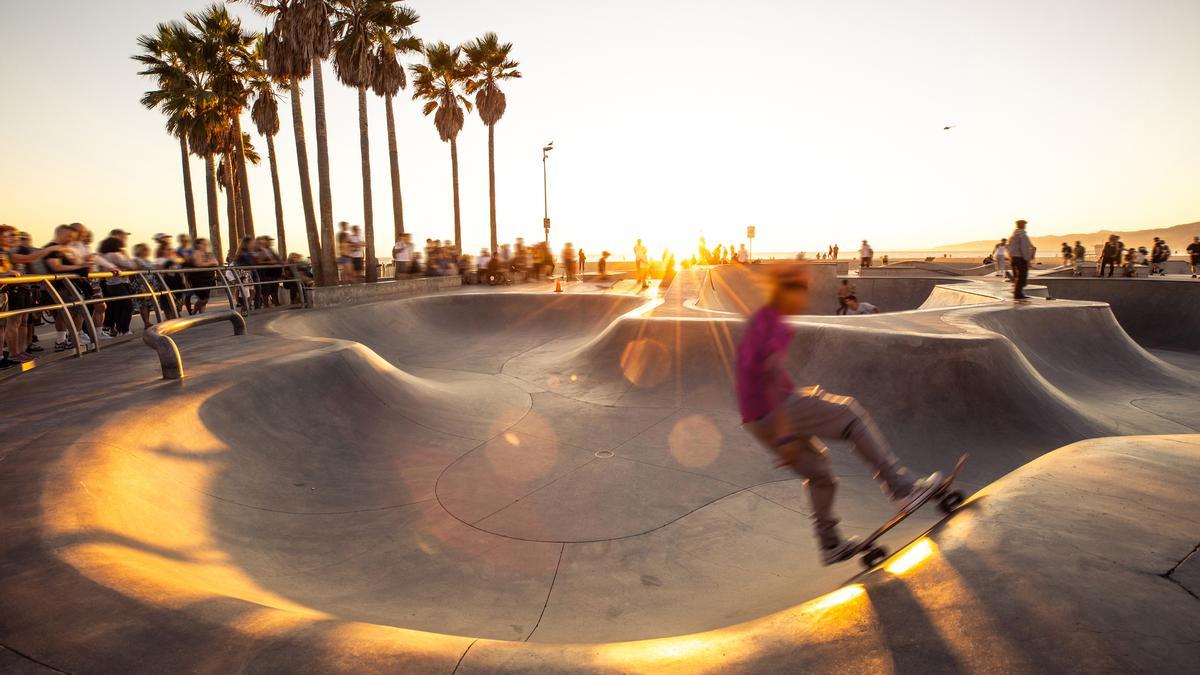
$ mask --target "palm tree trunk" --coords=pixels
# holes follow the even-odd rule
[[[188,146],[186,136],[182,135],[179,138],[181,150],[181,154],[184,188],[185,204],[189,235],[194,242],[197,235],[196,228],[196,222],[195,207],[189,158]]]
[[[329,159],[322,68],[321,59],[314,56],[312,70],[316,123],[316,136],[318,151],[318,168],[322,251],[322,267],[324,274],[323,285],[337,285],[337,271],[334,247],[335,243],[332,208]]]
[[[236,157],[236,173],[240,182],[239,198],[241,222],[244,235],[255,236],[255,230],[248,181],[247,163],[244,150],[242,126],[240,120],[240,113],[233,116],[236,141],[234,145]]]
[[[456,247],[461,251],[461,225],[459,191],[458,159],[456,139],[452,137],[450,141],[451,151],[453,183],[454,230],[454,239]]]
[[[267,136],[266,138],[273,190],[277,237],[277,249],[281,258],[286,259],[288,255],[286,241],[286,236],[284,224],[278,166],[273,136]]]
[[[398,159],[397,143],[393,105],[393,97],[389,94],[385,99],[388,129],[388,136],[390,161],[395,241],[399,241],[404,233],[403,203],[400,185],[400,175]]]
[[[365,262],[366,282],[371,283],[378,282],[378,268],[375,257],[375,247],[373,223],[373,202],[371,186],[371,178],[366,87],[361,85],[358,88],[359,126],[362,179],[363,183],[364,235],[366,241]]]
[[[218,254],[221,249],[221,238],[217,192],[216,165],[213,154],[205,155],[205,163],[206,195],[209,231],[210,249]]]
[[[301,187],[301,191],[311,265],[317,280],[324,280],[321,242],[316,219],[306,145],[301,103],[301,94],[298,82],[295,78],[290,78],[289,83],[294,136]]]
[[[225,162],[225,187],[228,217],[229,251],[230,256],[235,252],[240,242],[241,235],[236,202],[236,187],[231,157],[226,153]]]
[[[496,201],[494,154],[494,124],[488,124],[488,159],[489,181],[490,215],[490,224],[491,246],[493,251],[498,250],[497,231]]]

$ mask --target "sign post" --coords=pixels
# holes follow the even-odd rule
[[[749,255],[751,262],[753,259],[753,241],[755,237],[756,233],[756,227],[753,225],[749,225],[747,228],[747,232],[746,236],[749,241]]]

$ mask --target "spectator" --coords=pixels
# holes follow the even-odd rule
[[[1102,249],[1100,255],[1100,261],[1099,276],[1104,278],[1106,267],[1108,271],[1107,277],[1112,277],[1115,268],[1121,261],[1121,256],[1123,247],[1116,234],[1114,234],[1109,236]]]
[[[137,276],[134,289],[138,293],[159,293],[164,292],[166,288],[159,279],[158,275],[148,274]],[[132,260],[137,269],[143,271],[151,271],[156,269],[154,263],[150,259],[150,247],[142,242],[134,246]],[[147,298],[134,298],[133,303],[133,308],[141,317],[143,326],[147,327],[151,326],[150,311],[153,301]]]
[[[604,280],[608,278],[607,273],[607,261],[611,254],[605,250],[602,253],[598,263],[598,274],[600,279]]]
[[[361,235],[361,230],[358,225],[354,225],[348,238],[351,267],[353,274],[353,282],[362,284],[365,280],[365,253],[366,245]]]
[[[562,251],[562,260],[566,281],[576,281],[576,260],[575,249],[571,243],[567,242]]]
[[[993,258],[997,276],[1003,276],[1006,281],[1011,280],[1011,276],[1008,267],[1008,242],[1007,238],[1002,238],[993,251]]]
[[[306,293],[315,286],[315,277],[311,268],[311,264],[298,253],[291,253],[287,259],[288,266],[284,271],[284,279],[292,281],[299,280],[300,288],[294,283],[287,283],[290,295],[291,305],[303,304],[302,292]]]
[[[0,343],[4,352],[0,358],[0,369],[7,369],[32,359],[32,355],[26,353],[26,344],[25,315],[21,314],[0,319]],[[16,245],[16,228],[8,225],[0,225],[0,278],[8,278],[21,276],[11,252]],[[31,306],[28,301],[28,290],[23,285],[11,284],[1,284],[0,289],[0,312],[22,310]]]
[[[175,252],[178,258],[185,261],[190,260],[192,256],[193,244],[190,235],[186,233],[180,233],[177,238],[179,243],[175,250]],[[192,314],[192,303],[194,296],[191,292],[185,289],[181,295],[181,300],[188,313]]]
[[[354,273],[352,255],[353,245],[350,239],[349,224],[346,220],[339,223],[339,231],[336,237],[338,258],[337,256],[337,263],[340,273],[340,281],[344,283],[352,283],[354,279]]]
[[[860,250],[860,265],[862,269],[866,269],[870,268],[874,253],[872,248],[869,244],[867,240],[863,240]]]
[[[399,279],[406,278],[411,272],[411,266],[413,249],[410,234],[403,234],[394,244],[392,253],[393,259],[393,275],[395,279]]]
[[[1062,266],[1071,266],[1073,257],[1073,249],[1067,242],[1063,242],[1061,246]]]
[[[1197,278],[1198,272],[1200,272],[1200,236],[1195,236],[1192,243],[1189,244],[1186,250],[1189,255],[1190,270],[1192,278]]]
[[[108,298],[108,308],[103,322],[101,332],[109,337],[128,335],[133,312],[133,301],[127,297],[134,291],[128,277],[120,276],[120,272],[137,269],[137,265],[128,256],[125,251],[128,233],[123,230],[117,229],[111,231],[109,237],[100,243],[98,251],[101,257],[109,263],[115,270],[112,278],[104,279],[101,286],[104,297]]]
[[[217,267],[218,259],[209,251],[208,240],[203,238],[196,238],[188,266],[194,270],[187,273],[187,280],[195,296],[195,303],[191,314],[203,314],[210,300],[212,287],[216,285],[216,273],[211,269]],[[246,237],[243,240],[243,247],[250,238]]]
[[[43,258],[49,274],[73,275],[78,278],[65,281],[54,281],[53,286],[63,300],[68,302],[78,296],[85,301],[93,296],[91,286],[86,277],[91,267],[90,260],[80,257],[79,250],[73,243],[77,235],[76,230],[68,225],[60,225],[55,230],[54,239],[44,247],[53,250]],[[76,348],[68,336],[66,319],[63,312],[58,312],[55,317],[56,341],[54,351],[58,352]],[[88,347],[93,341],[82,329],[84,322],[84,313],[77,308],[73,308],[67,314],[80,338],[82,348]]]
[[[242,269],[237,271],[238,278],[239,294],[243,296],[239,302],[247,312],[252,308],[257,309],[261,307],[261,298],[255,283],[259,280],[256,269]],[[252,237],[244,235],[234,257],[234,264],[243,268],[251,268],[258,263],[257,241]]]
[[[1074,265],[1073,270],[1073,276],[1080,277],[1083,275],[1083,267],[1086,256],[1086,250],[1081,241],[1077,240],[1072,250],[1072,256]]]
[[[155,265],[161,270],[178,270],[183,268],[185,261],[171,244],[171,236],[164,233],[158,233],[152,238],[156,242],[153,256]],[[185,281],[182,273],[172,271],[163,273],[162,277],[167,286],[169,315],[179,317],[182,297],[182,292],[185,288]]]
[[[256,254],[257,264],[261,266],[269,266],[258,270],[259,280],[264,283],[258,287],[263,307],[280,306],[279,293],[279,282],[282,278],[282,271],[281,266],[284,262],[273,248],[273,238],[268,235],[264,235],[257,238],[257,250]]]
[[[1024,291],[1028,278],[1029,266],[1036,254],[1036,250],[1026,232],[1027,221],[1019,220],[1015,222],[1016,228],[1009,239],[1009,251],[1011,258],[1014,280],[1014,300],[1027,300]]]
[[[648,278],[649,276],[649,266],[646,247],[642,243],[642,239],[638,239],[634,247],[635,265],[637,280],[642,290],[649,288]]]
[[[749,254],[745,244],[744,243],[739,245],[737,256],[737,261],[742,264],[749,264]]]
[[[586,255],[584,249],[580,248],[578,252],[578,277],[583,278],[586,272]]]

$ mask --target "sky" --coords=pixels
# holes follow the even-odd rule
[[[700,234],[711,242],[743,242],[747,224],[757,226],[756,251],[818,250],[835,241],[846,249],[865,237],[882,253],[1007,235],[1015,218],[1027,219],[1034,234],[1168,226],[1200,219],[1200,3],[1193,0],[945,0],[740,0],[608,0],[411,0],[422,39],[461,43],[492,30],[511,43],[525,78],[505,84],[509,108],[496,130],[499,238],[540,238],[543,201],[541,146],[553,139],[548,185],[552,243],[625,254],[639,236],[654,249],[692,250]],[[122,226],[139,242],[158,232],[187,231],[178,144],[164,131],[162,114],[142,108],[137,99],[151,85],[131,59],[138,35],[205,5],[199,0],[6,2],[0,19],[0,220],[46,238],[55,224],[80,220],[101,233]],[[418,240],[453,236],[450,151],[407,93],[396,101],[406,225]],[[336,82],[328,63],[325,70],[334,220],[363,221],[356,92]],[[459,138],[464,246],[474,251],[488,241],[486,127],[472,114]],[[369,99],[376,241],[382,254],[393,242],[383,99]],[[304,251],[304,228],[289,108],[285,100],[277,143],[289,248]],[[253,134],[264,163],[251,169],[251,194],[257,231],[272,232],[275,223],[265,141]],[[314,187],[316,178],[313,102],[307,85],[303,102]],[[205,228],[203,162],[192,160],[198,224]],[[240,4],[232,7],[249,28],[260,29],[265,21]]]

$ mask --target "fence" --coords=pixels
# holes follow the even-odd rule
[[[173,318],[179,318],[179,299],[186,294],[201,292],[222,292],[226,298],[231,311],[237,312],[240,305],[248,314],[251,309],[252,290],[273,285],[275,291],[282,285],[288,285],[294,299],[291,303],[306,307],[312,307],[312,290],[306,286],[298,264],[248,266],[218,266],[201,268],[159,269],[90,273],[85,276],[68,274],[19,276],[0,278],[0,288],[9,291],[22,287],[29,289],[32,306],[0,311],[0,319],[47,312],[57,312],[70,333],[77,358],[87,351],[99,352],[100,348],[99,334],[90,308],[95,305],[123,300],[149,300],[157,323]],[[137,280],[130,286],[137,292],[86,298],[81,285],[119,277]],[[82,315],[82,321],[93,339],[86,351],[80,337],[80,328],[72,315]],[[191,282],[199,274],[212,274],[212,285],[193,286]],[[278,271],[280,277],[264,279],[263,270]]]

